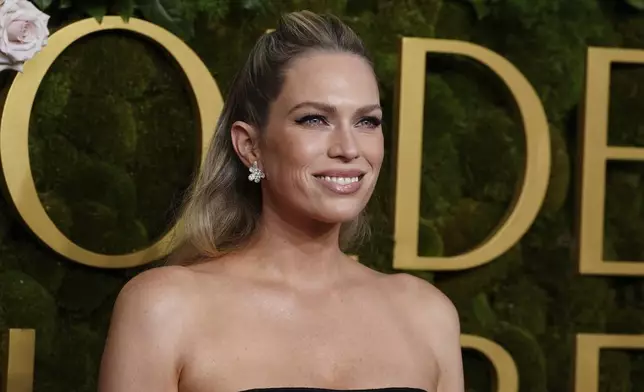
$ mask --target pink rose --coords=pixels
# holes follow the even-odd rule
[[[42,12],[27,0],[4,0],[4,4],[0,8],[0,70],[8,68],[22,71],[22,63],[30,59],[44,47],[47,43],[49,32],[47,26],[49,20],[49,16]]]

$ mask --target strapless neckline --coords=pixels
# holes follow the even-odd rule
[[[387,387],[377,388],[355,389],[333,389],[314,387],[271,387],[269,388],[254,388],[241,391],[239,392],[278,392],[282,391],[287,392],[429,392],[423,389],[411,387]]]

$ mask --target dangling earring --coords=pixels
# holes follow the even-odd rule
[[[255,183],[259,183],[262,178],[265,178],[265,175],[261,169],[260,170],[257,164],[257,161],[254,161],[252,165],[249,169],[250,173],[251,173],[248,177],[249,181],[254,181]]]

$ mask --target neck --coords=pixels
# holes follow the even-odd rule
[[[295,283],[304,282],[311,284],[327,282],[336,278],[340,266],[345,259],[343,254],[339,247],[340,224],[327,224],[313,221],[303,222],[297,219],[291,214],[280,214],[271,208],[265,208],[256,234],[246,252],[250,259],[257,260],[263,269],[275,277]]]

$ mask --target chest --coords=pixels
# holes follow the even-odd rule
[[[435,361],[422,333],[406,320],[385,307],[377,309],[365,306],[351,309],[340,307],[333,309],[322,307],[295,312],[286,311],[274,313],[258,312],[238,312],[227,317],[228,322],[218,328],[216,333],[209,333],[207,326],[193,339],[182,375],[181,392],[234,391],[264,386],[324,386],[339,389],[350,387],[354,389],[396,384],[400,386],[426,385],[436,379],[436,368]]]

